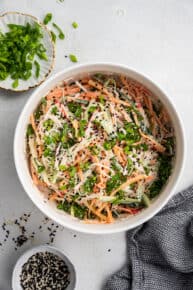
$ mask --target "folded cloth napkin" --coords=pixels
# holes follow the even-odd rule
[[[122,270],[115,274],[109,279],[104,287],[105,290],[189,290],[193,290],[193,186],[173,197],[165,207],[154,217],[151,220],[144,224],[127,233],[128,263]]]

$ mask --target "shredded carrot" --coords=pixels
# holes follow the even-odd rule
[[[116,145],[113,147],[113,151],[117,157],[119,162],[124,166],[125,166],[127,162],[127,158],[125,154],[124,153],[123,149],[120,147]]]
[[[51,200],[56,200],[58,196],[58,194],[57,193],[53,193],[49,199],[49,200],[53,201]]]
[[[116,104],[120,104],[124,105],[128,107],[131,107],[131,103],[130,105],[128,102],[115,98],[112,93],[108,92],[109,91],[105,88],[103,88],[103,86],[95,81],[91,80],[90,79],[89,84],[97,89],[103,93],[100,94],[104,93],[108,99],[112,102]]]
[[[110,209],[110,205],[108,203],[106,207],[107,208],[105,208],[107,212],[108,217],[107,218],[108,223],[112,223],[114,220],[112,216],[112,213]]]
[[[83,181],[84,180],[83,173],[82,169],[79,167],[78,168],[78,174],[81,181]]]
[[[88,202],[85,203],[85,204],[90,211],[102,220],[103,220],[107,221],[107,217],[104,215],[100,213],[88,204]]]
[[[46,184],[44,182],[40,181],[36,173],[35,174],[35,169],[34,168],[31,159],[30,162],[30,169],[32,178],[35,185],[40,186],[44,186],[45,188]]]
[[[123,108],[121,111],[120,109],[120,111],[124,118],[127,122],[131,122],[132,120],[128,114]]]
[[[113,196],[119,191],[122,190],[129,185],[134,184],[132,183],[140,182],[138,181],[143,180],[147,182],[152,181],[152,180],[154,177],[141,174],[139,174],[133,177],[129,177],[127,181],[121,185],[113,191],[112,191],[110,195]]]
[[[30,121],[33,129],[36,134],[37,132],[37,128],[35,122],[34,116],[33,113],[30,115]]]
[[[126,77],[122,75],[120,75],[120,80],[121,78],[122,84],[126,87],[128,87],[128,83]]]
[[[165,151],[165,147],[164,146],[160,144],[155,140],[151,137],[147,135],[145,135],[140,129],[139,131],[142,137],[146,139],[158,152],[163,153]]]
[[[54,90],[49,93],[46,97],[47,100],[50,100],[54,98],[59,98],[63,96],[64,90],[63,88],[55,88]]]

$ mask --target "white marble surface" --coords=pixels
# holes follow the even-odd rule
[[[193,145],[193,40],[193,0],[118,0],[99,0],[95,1],[85,0],[66,0],[62,3],[57,0],[0,0],[0,13],[8,11],[17,11],[29,13],[42,19],[47,12],[52,12],[55,20],[65,30],[66,36],[65,41],[58,41],[56,62],[54,72],[73,65],[65,56],[71,53],[76,54],[80,63],[91,61],[109,61],[125,64],[147,75],[163,89],[168,93],[180,114],[185,128],[188,155],[183,176],[177,189],[181,189],[192,183]],[[74,232],[64,229],[59,229],[54,244],[65,252],[76,266],[78,278],[77,290],[96,290],[100,289],[105,278],[123,265],[126,259],[126,242],[124,233],[106,236],[93,236],[77,233],[74,238]],[[14,167],[12,147],[15,126],[20,112],[26,101],[32,92],[32,90],[26,93],[16,94],[0,91],[0,222],[12,220],[20,215],[25,211],[33,212],[27,226],[29,231],[36,231],[39,222],[43,219],[43,215],[36,209],[25,193],[20,184]],[[0,290],[11,290],[11,270],[17,258],[23,251],[31,246],[47,242],[47,232],[38,231],[34,240],[27,243],[15,252],[13,242],[9,239],[0,250]],[[71,26],[72,21],[79,22],[79,27],[76,31]],[[0,228],[0,241],[5,236]]]

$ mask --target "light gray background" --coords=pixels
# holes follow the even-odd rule
[[[66,36],[65,41],[58,41],[56,49],[57,54],[55,67],[53,73],[73,65],[64,55],[72,53],[77,55],[79,63],[100,61],[107,61],[125,64],[145,74],[166,91],[175,105],[183,121],[185,129],[188,155],[184,173],[179,185],[178,191],[192,183],[193,145],[193,22],[193,0],[99,0],[95,1],[87,0],[66,0],[62,3],[56,0],[0,0],[0,12],[17,11],[29,13],[42,19],[47,12],[52,12],[55,20],[65,30]],[[105,236],[93,236],[77,233],[77,238],[73,236],[74,232],[60,228],[54,244],[63,250],[76,266],[78,277],[78,290],[99,290],[106,277],[121,267],[126,260],[125,233]],[[0,220],[10,221],[25,211],[32,212],[32,216],[28,224],[31,231],[35,230],[39,221],[43,219],[43,215],[35,208],[20,185],[14,166],[12,150],[14,131],[18,117],[22,108],[33,90],[26,93],[18,94],[10,93],[0,90]],[[47,233],[39,232],[34,241],[29,242],[15,253],[12,242],[7,242],[0,250],[0,290],[7,290],[11,289],[10,281],[12,268],[19,255],[30,246],[47,242]],[[78,21],[79,27],[76,31],[71,26],[72,21]],[[0,240],[4,236],[0,228]],[[111,252],[107,252],[110,247]]]

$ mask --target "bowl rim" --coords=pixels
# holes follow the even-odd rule
[[[15,283],[15,279],[17,279],[17,273],[27,261],[31,256],[39,252],[46,252],[46,251],[54,254],[60,257],[66,264],[69,270],[69,273],[71,273],[72,279],[69,284],[67,288],[67,290],[70,289],[71,286],[71,290],[76,289],[77,279],[76,269],[74,265],[66,254],[64,254],[63,250],[60,249],[54,246],[43,244],[44,245],[40,245],[34,246],[28,249],[21,254],[14,265],[14,266],[12,270],[12,280],[11,278],[12,288],[14,290],[18,290],[18,286],[21,289],[20,285],[14,285]]]
[[[164,91],[147,76],[123,64],[120,64],[108,62],[87,62],[85,63],[64,69],[48,78],[45,82],[32,93],[21,112],[16,126],[13,146],[15,167],[21,183],[25,191],[35,205],[47,216],[59,224],[71,230],[89,234],[112,234],[132,229],[146,222],[159,212],[173,195],[184,168],[186,152],[185,133],[182,121],[172,101]],[[113,69],[118,69],[126,71],[131,75],[132,75],[134,80],[136,76],[141,79],[140,82],[145,82],[145,86],[151,85],[154,90],[158,90],[161,94],[163,98],[167,103],[174,114],[173,117],[177,123],[177,132],[176,137],[178,137],[181,144],[181,151],[179,157],[176,151],[176,159],[179,158],[179,166],[177,167],[175,161],[173,171],[170,177],[174,177],[172,181],[170,180],[166,186],[166,189],[170,184],[169,192],[163,197],[163,193],[167,190],[163,189],[163,190],[158,197],[162,196],[162,200],[158,202],[154,201],[150,207],[142,212],[147,214],[140,213],[136,215],[137,219],[130,224],[125,223],[116,228],[110,227],[106,224],[101,227],[95,227],[95,225],[88,225],[91,227],[86,227],[85,224],[79,223],[74,223],[62,221],[61,218],[54,216],[54,214],[44,208],[36,202],[25,182],[19,162],[20,156],[17,155],[17,148],[19,140],[20,128],[23,119],[25,115],[25,112],[30,103],[42,90],[55,80],[55,85],[59,82],[57,79],[70,73],[72,77],[82,70],[87,69],[87,72],[94,67],[100,67],[98,71],[108,67],[108,72],[113,72]]]
[[[46,25],[38,18],[30,14],[16,11],[6,11],[8,12],[1,13],[0,16],[0,20],[4,17],[11,14],[14,14],[22,16],[26,16],[32,18],[33,21],[39,24],[39,26],[47,32],[49,36],[51,45],[53,50],[51,63],[49,69],[46,73],[42,79],[35,84],[31,86],[29,86],[24,89],[16,89],[9,87],[11,88],[6,88],[0,84],[0,88],[5,90],[18,93],[25,92],[31,89],[39,86],[48,79],[48,78],[52,71],[54,67],[56,55],[56,50],[54,42],[53,43],[51,33],[50,31]]]

